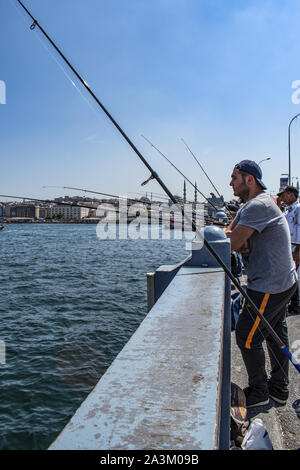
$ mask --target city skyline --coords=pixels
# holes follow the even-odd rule
[[[181,140],[185,139],[224,198],[229,201],[233,196],[229,183],[233,165],[244,158],[262,161],[263,178],[270,192],[277,193],[281,174],[288,172],[288,125],[293,116],[300,112],[299,94],[300,74],[298,63],[299,47],[297,39],[300,16],[300,5],[293,0],[286,5],[278,0],[262,1],[155,0],[151,2],[132,0],[126,3],[116,0],[113,5],[94,0],[83,3],[77,0],[50,1],[24,0],[25,4],[62,50],[174,194],[182,193],[183,180],[141,136],[146,136],[191,179],[206,196],[215,191],[187,151]],[[140,193],[163,193],[156,181],[150,181],[146,187],[140,186],[150,175],[121,136],[98,108],[37,29],[30,31],[30,22],[15,0],[11,0],[1,6],[1,38],[6,47],[1,48],[0,97],[2,174],[1,193],[48,199],[57,197],[58,189],[43,186],[65,185],[85,187],[92,190],[124,195]],[[300,123],[295,119],[291,132],[292,177],[300,177],[300,169],[297,157],[300,147]],[[194,188],[187,184],[187,198],[193,199]]]

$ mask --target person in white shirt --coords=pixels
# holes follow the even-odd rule
[[[277,194],[282,201],[287,207],[285,214],[285,216],[289,226],[291,236],[292,250],[293,258],[298,272],[299,265],[300,261],[300,204],[298,200],[299,192],[297,188],[292,186],[287,186],[284,190]],[[300,314],[300,298],[299,287],[292,298],[288,308],[289,313],[294,314]]]

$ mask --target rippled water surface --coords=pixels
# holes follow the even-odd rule
[[[96,235],[96,225],[54,224],[6,224],[0,235],[0,278],[1,282],[0,305],[0,340],[5,342],[6,351],[5,364],[0,364],[1,391],[0,400],[0,449],[47,449],[140,324],[147,312],[146,273],[153,271],[163,264],[174,264],[188,256],[184,240],[99,240]]]

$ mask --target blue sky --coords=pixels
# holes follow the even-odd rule
[[[213,189],[184,146],[181,137],[186,141],[227,201],[233,196],[229,183],[233,165],[244,158],[260,161],[268,156],[272,159],[262,163],[264,179],[271,193],[278,190],[280,174],[288,171],[287,129],[290,119],[300,111],[300,104],[292,103],[292,82],[300,79],[300,43],[299,39],[300,5],[298,1],[262,0],[128,0],[23,0],[25,4],[87,82],[109,111],[173,192],[182,193],[183,179],[140,135],[145,135],[207,195]],[[115,194],[132,194],[144,191],[162,192],[155,181],[142,188],[139,184],[149,177],[148,172],[104,114],[95,104],[37,29],[29,30],[31,22],[15,0],[1,1],[0,32],[0,78],[6,85],[6,104],[0,104],[1,193],[46,198],[74,192],[41,187],[45,185],[75,186]],[[300,178],[300,117],[293,123],[291,132],[292,154],[292,175]]]

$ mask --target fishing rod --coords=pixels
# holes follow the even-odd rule
[[[223,200],[223,198],[214,184],[202,166],[199,161],[194,154],[187,144],[183,138],[181,138],[182,141],[199,166],[211,184],[217,193],[219,197]],[[228,207],[226,202],[224,200],[224,204],[226,208],[232,219],[234,218],[233,214],[232,213]]]
[[[135,202],[139,203],[144,202],[139,199],[133,198],[129,198],[125,196],[119,196],[111,194],[105,193],[100,192],[92,190],[88,190],[83,188],[78,188],[63,186],[43,186],[43,188],[58,188],[75,190],[84,192],[89,193],[103,195],[108,196],[113,198],[124,199],[131,202]],[[160,194],[156,194],[162,198],[169,199],[165,196]],[[187,204],[194,204],[194,202],[192,201],[187,201]],[[161,202],[163,201],[158,201]]]
[[[184,140],[185,139],[181,138],[182,142],[183,142],[187,149],[193,157],[205,175],[217,193],[219,197],[223,199],[217,188],[215,186],[210,178],[198,160],[187,144]]]
[[[89,205],[84,204],[79,204],[75,202],[58,201],[47,199],[40,199],[21,196],[4,195],[0,195],[0,197],[19,199],[43,203],[52,204],[69,207],[77,207],[90,209],[94,210],[98,210],[99,206],[97,207]],[[117,211],[104,206],[99,208],[107,212],[111,212],[115,213],[119,211]]]
[[[174,167],[179,174],[184,177],[184,178],[206,201],[217,211],[219,210],[212,202],[208,200],[208,199],[192,182],[170,161],[154,144],[148,139],[143,135],[141,135],[158,153],[170,163],[172,167]]]
[[[75,202],[71,202],[69,203],[65,201],[58,201],[47,199],[41,199],[19,196],[5,195],[1,195],[0,193],[0,197],[19,199],[37,202],[60,205],[65,206],[79,207],[93,209],[97,209],[93,206],[85,205],[81,205]]]
[[[114,125],[150,172],[150,176],[142,185],[146,184],[151,180],[155,179],[157,182],[175,205],[203,242],[204,246],[220,265],[233,284],[247,301],[254,312],[266,328],[278,346],[285,354],[295,367],[300,374],[300,366],[292,354],[279,337],[269,323],[260,312],[256,305],[243,287],[242,287],[226,265],[210,244],[200,232],[194,221],[189,218],[184,212],[183,208],[178,204],[176,199],[165,184],[137,148],[119,125],[106,109],[88,85],[71,64],[29,11],[20,0],[16,0],[31,18],[33,22],[29,29],[33,29],[37,26],[70,68],[83,85]]]
[[[58,205],[65,206],[88,208],[88,209],[97,210],[99,209],[93,206],[87,205],[86,204],[82,205],[75,202],[57,201],[48,199],[44,199],[32,198],[23,196],[1,195],[0,196],[1,197],[19,199],[31,201]],[[172,215],[167,211],[159,210],[158,213],[151,214],[151,220],[152,222],[160,220],[160,212],[164,215]],[[120,213],[119,210],[110,209],[109,207],[103,206],[99,208],[106,211],[107,213],[111,212],[115,214]],[[198,214],[201,218],[202,213],[197,211],[196,215]],[[132,201],[142,203],[142,202],[138,200],[132,199]],[[81,191],[92,192],[92,193],[95,191],[83,190]],[[148,217],[144,213],[144,217],[148,219]],[[80,190],[79,188],[71,188],[73,189]],[[96,192],[96,194],[103,194],[105,193],[100,193]],[[128,218],[130,215],[128,213]],[[126,200],[128,199],[124,198]],[[63,187],[66,188],[68,187]]]
[[[64,186],[43,186],[43,188],[59,188],[68,189],[85,192],[85,193],[89,193],[103,195],[118,199],[123,199],[126,201],[134,202],[136,203],[143,204],[143,201],[142,201],[138,199],[129,198],[121,196],[118,196],[106,193],[98,192],[93,190],[89,190],[81,188],[77,188]],[[195,215],[200,214],[201,216],[203,211],[198,212],[194,210]],[[168,214],[168,211],[164,211],[160,209],[159,212],[163,213],[164,214]],[[157,220],[160,218],[158,217],[153,217],[152,215],[151,220]],[[193,204],[195,203],[187,201],[187,204]],[[166,203],[161,203],[164,204]]]
[[[65,186],[43,186],[43,188],[57,188],[74,190],[89,193],[102,195],[114,198],[121,199],[126,199],[127,201],[134,202],[144,202],[139,199],[133,198],[129,198],[125,196],[119,196],[111,194],[86,189],[82,188],[69,187]],[[166,199],[168,199],[167,197],[163,195],[157,194],[157,195]],[[194,202],[188,201],[189,204],[191,204]]]
[[[128,198],[124,196],[119,196],[111,194],[89,190],[81,188],[70,187],[64,186],[43,186],[43,188],[56,188],[67,189],[85,192],[85,193],[89,193],[107,196],[112,198],[119,199],[126,199],[127,201],[134,202],[141,202],[140,200],[132,198]]]

